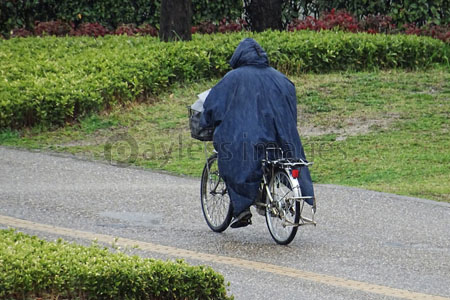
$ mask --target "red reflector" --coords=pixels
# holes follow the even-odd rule
[[[299,176],[299,170],[297,169],[293,169],[292,172],[292,177],[294,178],[298,178]]]

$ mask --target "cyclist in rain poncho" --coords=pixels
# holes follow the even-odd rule
[[[215,127],[213,140],[215,148],[218,152],[218,165],[220,173],[227,185],[233,208],[233,220],[230,226],[235,228],[245,226],[251,223],[250,207],[259,196],[259,189],[262,178],[261,160],[265,157],[265,152],[261,145],[266,145],[276,144],[283,149],[286,157],[306,159],[297,129],[297,102],[294,84],[285,76],[270,66],[267,55],[260,45],[253,39],[247,38],[240,42],[229,62],[233,70],[227,73],[219,83],[212,88],[204,104],[204,110],[200,125],[204,127]],[[303,196],[314,196],[313,186],[308,168],[302,166],[300,174],[300,185]]]

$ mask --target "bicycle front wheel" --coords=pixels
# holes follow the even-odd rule
[[[232,217],[232,208],[231,201],[228,194],[225,182],[224,182],[219,173],[217,159],[217,154],[213,154],[209,159],[203,170],[201,181],[201,202],[203,214],[207,224],[215,232],[222,232],[229,227]]]
[[[291,177],[285,170],[277,170],[269,184],[268,188],[271,196],[272,197],[266,196],[266,222],[270,233],[272,237],[278,244],[285,245],[289,244],[294,238],[297,232],[298,226],[294,225],[299,223],[300,216],[300,207],[299,202],[294,199],[300,196],[300,190],[296,180]]]

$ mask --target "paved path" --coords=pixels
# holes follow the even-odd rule
[[[210,232],[203,219],[199,204],[199,180],[130,168],[123,168],[61,156],[9,149],[0,147],[0,229],[9,226],[49,239],[60,237],[86,244],[92,239],[108,242],[119,236],[118,245],[139,245],[138,255],[163,259],[184,258],[190,263],[210,265],[225,276],[236,299],[383,299],[450,299],[450,204],[329,185],[317,185],[318,209],[318,226],[301,228],[294,241],[287,247],[276,245],[272,240],[262,217],[255,216],[253,226],[241,229],[229,229],[221,235]]]

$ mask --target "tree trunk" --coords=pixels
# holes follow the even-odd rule
[[[187,40],[191,40],[191,19],[192,15],[191,0],[162,0],[161,3],[160,26],[159,36],[162,41]]]
[[[283,0],[246,0],[246,12],[249,18],[252,30],[258,32],[268,29],[278,30],[282,30],[282,6]]]

